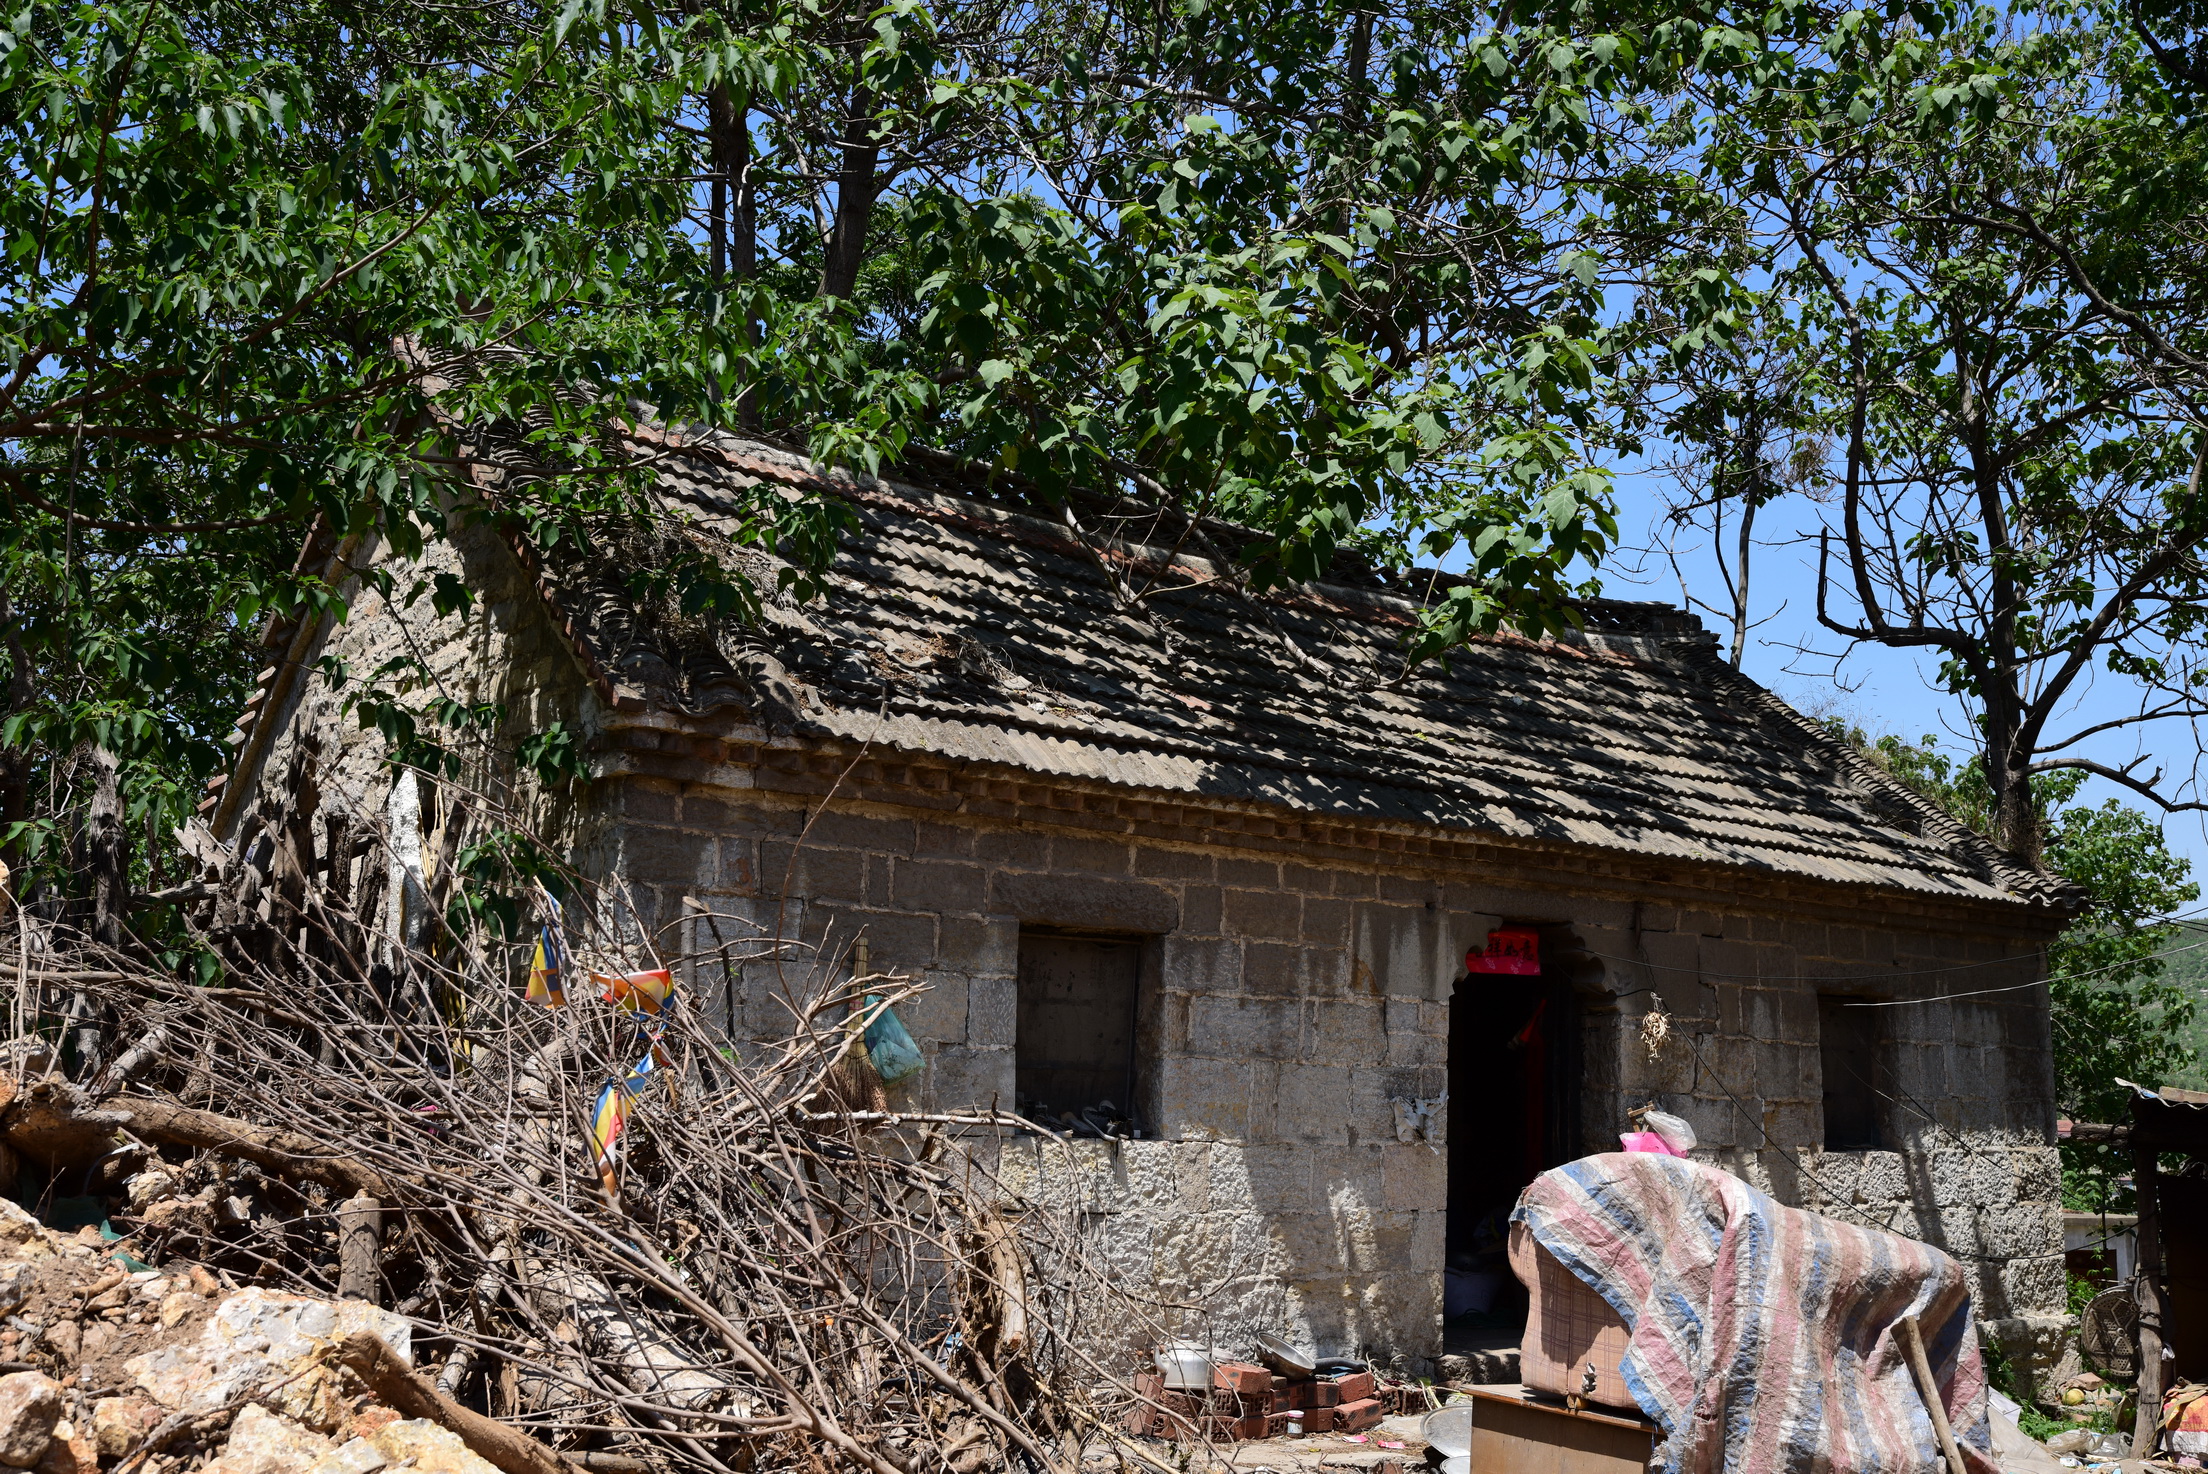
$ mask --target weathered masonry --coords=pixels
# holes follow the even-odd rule
[[[1594,604],[1581,639],[1489,639],[1403,678],[1400,641],[1432,580],[1338,565],[1334,580],[1259,599],[1190,553],[1085,537],[978,486],[845,478],[761,444],[658,437],[660,498],[708,545],[728,531],[727,487],[748,481],[828,489],[856,516],[820,601],[771,600],[756,629],[682,619],[631,600],[618,566],[550,564],[482,519],[410,578],[456,573],[478,601],[443,619],[358,589],[347,625],[271,630],[272,669],[213,817],[229,833],[273,754],[314,728],[333,790],[379,805],[378,748],[304,672],[326,653],[363,672],[410,641],[453,695],[502,705],[513,738],[561,724],[588,737],[593,777],[567,816],[581,861],[631,888],[643,926],[701,927],[689,901],[834,950],[864,935],[874,965],[923,975],[933,988],[907,1012],[928,1064],[893,1093],[913,1106],[1015,1105],[1066,1130],[1131,1118],[1139,1138],[1078,1140],[1079,1183],[1125,1272],[1206,1304],[1213,1329],[1273,1328],[1322,1349],[1430,1359],[1443,1347],[1444,1276],[1476,1298],[1499,1259],[1498,1217],[1540,1168],[1614,1145],[1630,1107],[1652,1101],[1695,1125],[1703,1154],[1790,1201],[1862,1216],[1943,1245],[1976,1267],[1979,1311],[2018,1350],[2057,1324],[2064,1292],[2043,945],[2069,914],[2062,887],[1990,849],[1719,660],[1696,620],[1658,605]],[[1467,973],[1466,956],[1504,926],[1536,933],[1537,973]],[[719,995],[741,1030],[783,1025],[766,976]],[[1012,1183],[1070,1170],[1030,1140],[1007,1147]],[[339,575],[385,556],[360,544],[318,551]],[[773,559],[729,547],[771,589]],[[1672,1035],[1658,1048],[1643,1022],[1660,1009]]]

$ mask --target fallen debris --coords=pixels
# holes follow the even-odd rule
[[[1163,1338],[1096,1264],[1079,1212],[1020,1200],[992,1176],[999,1144],[1031,1124],[994,1112],[898,1113],[868,1063],[872,1027],[919,990],[723,924],[710,952],[666,958],[623,928],[626,903],[550,866],[513,817],[483,797],[440,789],[437,834],[394,847],[359,816],[315,813],[316,786],[295,773],[290,798],[249,822],[234,848],[193,846],[210,861],[166,961],[129,938],[108,945],[14,910],[15,1011],[30,1027],[0,1062],[0,1136],[53,1224],[0,1202],[0,1289],[17,1300],[0,1349],[31,1369],[0,1380],[0,1465],[79,1471],[362,1474],[402,1465],[431,1474],[857,1469],[884,1474],[1023,1466],[1069,1473],[1101,1451],[1135,1466],[1187,1468],[1127,1433],[1126,1351]],[[787,1033],[774,1041],[733,1038],[715,1024],[714,981],[763,959],[783,968]],[[454,857],[493,852],[492,835],[525,869]]]

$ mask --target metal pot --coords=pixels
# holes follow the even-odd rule
[[[1199,1347],[1183,1343],[1164,1347],[1154,1354],[1154,1362],[1166,1386],[1177,1391],[1208,1391],[1212,1381],[1213,1363],[1207,1352]]]
[[[1316,1368],[1316,1357],[1300,1351],[1280,1338],[1260,1333],[1256,1337],[1258,1360],[1282,1376],[1291,1379],[1303,1379],[1313,1376]]]

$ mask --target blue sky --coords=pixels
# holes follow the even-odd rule
[[[1744,671],[1803,711],[1843,717],[1874,735],[1888,731],[1913,741],[1931,733],[1951,755],[1967,756],[1969,739],[1960,733],[1960,709],[1941,695],[1928,679],[1932,661],[1909,652],[1862,646],[1835,663],[1846,643],[1818,628],[1815,617],[1815,547],[1809,542],[1788,542],[1787,534],[1812,525],[1819,509],[1794,497],[1769,506],[1764,516],[1774,543],[1757,549],[1753,590],[1756,617],[1766,620],[1747,640]],[[1621,548],[1599,571],[1606,596],[1680,603],[1682,586],[1669,561],[1652,545],[1670,483],[1659,473],[1625,468],[1618,477]],[[2127,761],[2144,747],[2173,774],[2184,775],[2194,760],[2192,736],[2182,727],[2149,734],[2144,740],[2123,736],[2083,749],[2100,758]],[[2173,851],[2193,861],[2195,879],[2208,891],[2208,815],[2181,812],[2166,819],[2164,832]],[[1722,605],[1722,590],[1705,552],[1680,559],[1689,580],[1701,580]],[[2095,803],[2110,795],[2143,806],[2120,788],[2095,780],[2083,795]],[[2086,711],[2098,702],[2115,703],[2120,694],[2105,687],[2084,697]],[[1729,644],[1725,621],[1702,612],[1703,620]]]

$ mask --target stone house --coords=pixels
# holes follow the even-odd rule
[[[1127,1272],[1204,1303],[1219,1334],[1270,1328],[1329,1352],[1359,1349],[1420,1364],[1444,1350],[1444,1278],[1483,1297],[1498,1216],[1541,1168],[1614,1145],[1632,1107],[1651,1103],[1692,1123],[1699,1152],[1791,1202],[1867,1218],[1942,1245],[1976,1268],[1979,1312],[2018,1352],[2045,1348],[2063,1309],[2062,1244],[2044,948],[2074,908],[2058,881],[2008,860],[1723,662],[1696,619],[1659,604],[1592,603],[1572,640],[1485,639],[1405,675],[1402,636],[1444,580],[1337,563],[1325,582],[1255,598],[1171,527],[1105,537],[972,482],[832,474],[769,444],[639,433],[661,462],[655,494],[692,537],[774,589],[775,559],[731,542],[729,488],[760,483],[839,497],[853,518],[820,600],[769,598],[755,626],[678,617],[631,596],[619,567],[550,561],[486,517],[410,568],[369,540],[310,548],[354,601],[348,622],[273,626],[269,669],[209,809],[217,835],[233,833],[273,758],[311,729],[332,769],[373,804],[382,750],[309,671],[328,655],[366,672],[400,644],[425,654],[449,693],[498,705],[511,737],[562,727],[586,738],[591,772],[569,815],[579,864],[626,883],[639,926],[703,949],[701,908],[833,950],[864,936],[874,966],[921,975],[932,987],[904,1013],[927,1064],[891,1094],[914,1109],[1013,1105],[1076,1133],[1077,1186]],[[768,978],[692,979],[739,1033],[770,1034],[784,1022]],[[476,601],[439,617],[360,576],[381,563],[410,578],[454,574]],[[1072,1169],[1038,1137],[1003,1144],[998,1169],[1012,1188]],[[1533,934],[1531,972],[1467,970],[1499,931]],[[1132,1122],[1131,1140],[1090,1133],[1107,1116]]]

